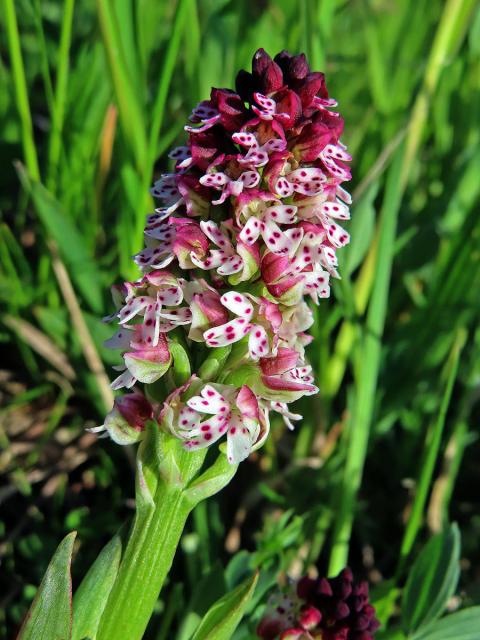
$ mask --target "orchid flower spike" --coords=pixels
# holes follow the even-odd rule
[[[341,139],[344,123],[326,89],[324,74],[310,70],[305,56],[282,51],[273,59],[261,48],[253,56],[252,70],[237,73],[236,90],[212,88],[210,97],[195,106],[185,128],[185,142],[170,151],[171,171],[159,176],[151,191],[160,204],[146,219],[144,248],[133,258],[140,271],[138,279],[113,288],[115,311],[107,320],[118,325],[107,345],[120,351],[123,360],[112,388],[131,390],[115,404],[103,427],[119,443],[142,438],[146,418],[180,438],[188,450],[200,449],[224,440],[227,458],[233,465],[243,460],[263,443],[270,429],[270,414],[280,415],[290,430],[301,417],[289,405],[303,396],[319,392],[304,350],[313,338],[307,333],[314,320],[307,302],[318,304],[329,296],[334,279],[339,278],[337,252],[349,243],[349,234],[341,225],[350,218],[350,196],[342,184],[351,179],[348,163],[351,159]],[[175,389],[174,379],[187,381]],[[151,411],[149,402],[163,409]]]

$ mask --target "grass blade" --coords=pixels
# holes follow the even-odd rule
[[[423,522],[423,516],[434,471],[436,461],[438,456],[445,424],[446,417],[459,364],[459,357],[467,337],[464,329],[460,329],[457,334],[445,367],[446,382],[441,404],[437,418],[426,435],[424,458],[420,467],[420,476],[418,480],[416,492],[409,519],[400,550],[400,557],[396,575],[400,575],[411,552],[419,530]]]
[[[397,150],[388,175],[385,197],[382,208],[375,276],[360,357],[361,366],[356,376],[357,382],[357,390],[353,415],[350,419],[349,440],[347,447],[347,456],[337,509],[337,517],[334,529],[329,569],[329,575],[335,575],[346,566],[357,492],[361,482],[374,406],[374,400],[380,365],[381,341],[387,311],[388,293],[393,259],[397,220],[401,199],[399,178],[403,154],[403,146]]]
[[[59,165],[62,141],[62,134],[65,112],[69,65],[69,55],[72,32],[72,28],[75,0],[65,0],[64,7],[57,65],[57,76],[53,111],[52,116],[51,131],[48,158],[47,186],[54,194],[56,191],[57,176]]]
[[[33,133],[33,129],[30,109],[28,97],[28,90],[26,82],[24,65],[21,50],[20,39],[15,9],[14,0],[5,0],[4,7],[9,50],[13,72],[12,75],[15,87],[16,103],[21,123],[22,137],[22,141],[26,165],[32,178],[36,180],[40,180],[40,173],[37,155]]]

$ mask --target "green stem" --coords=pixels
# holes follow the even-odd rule
[[[142,638],[153,610],[162,586],[170,568],[187,518],[193,505],[184,499],[182,489],[166,487],[162,483],[155,508],[147,518],[137,518],[122,561],[116,581],[110,595],[97,635],[97,640],[116,640],[120,638],[128,638],[132,640]]]
[[[228,464],[225,455],[220,454],[216,461],[201,474],[201,469],[207,450],[191,452],[185,451],[178,439],[158,430],[158,425],[152,423],[147,431],[146,438],[139,446],[137,468],[136,516],[114,585],[111,591],[100,622],[96,640],[117,640],[123,638],[130,640],[140,640],[143,636],[164,582],[170,569],[189,513],[201,501],[221,490],[233,477],[237,467]]]

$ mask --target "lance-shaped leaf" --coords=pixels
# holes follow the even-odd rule
[[[430,539],[413,565],[407,580],[402,605],[402,625],[405,631],[410,632],[433,621],[443,613],[447,602],[456,589],[459,575],[460,535],[456,524],[452,524],[448,529]]]
[[[60,640],[67,640],[71,638],[72,615],[71,611],[72,585],[70,572],[72,553],[76,532],[72,532],[63,539],[52,558],[21,628],[17,640],[38,640],[42,638]]]
[[[254,592],[258,579],[258,573],[256,573],[235,589],[227,594],[214,604],[208,611],[202,620],[191,640],[229,640],[237,627]]]
[[[430,625],[423,627],[408,638],[414,640],[478,640],[479,636],[480,622],[480,606],[475,606],[457,612],[447,616],[437,621]]]
[[[75,594],[73,601],[73,617],[72,640],[81,640],[85,638],[95,638],[102,613],[106,604],[107,599],[116,577],[120,561],[122,546],[120,536],[116,535],[102,550],[87,573]]]

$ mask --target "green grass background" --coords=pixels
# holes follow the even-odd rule
[[[144,217],[153,207],[147,188],[166,165],[166,151],[180,141],[190,109],[215,86],[232,87],[237,69],[248,67],[254,50],[306,52],[314,69],[322,69],[345,121],[344,140],[353,156],[351,245],[342,252],[342,280],[334,284],[332,298],[316,309],[315,341],[308,351],[322,392],[302,403],[304,419],[293,435],[277,423],[265,448],[242,467],[233,487],[194,512],[169,584],[158,606],[169,614],[153,618],[149,634],[155,639],[172,638],[206,575],[217,587],[248,565],[297,573],[315,565],[323,572],[335,573],[348,562],[376,585],[395,575],[398,584],[420,541],[452,519],[460,521],[463,538],[463,586],[472,602],[478,602],[479,553],[475,541],[480,532],[476,429],[479,393],[480,185],[480,8],[473,0],[180,0],[176,2],[153,0],[3,0],[1,5],[0,60],[0,340],[2,345],[0,426],[2,487],[3,632],[19,623],[60,536],[72,528],[79,529],[78,578],[102,545],[132,511],[133,453],[106,441],[86,442],[83,427],[100,423],[112,397],[107,384],[114,358],[101,344],[111,331],[99,319],[110,312],[109,284],[136,276],[130,256],[141,248]]]

